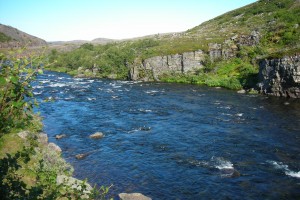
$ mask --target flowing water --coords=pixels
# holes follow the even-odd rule
[[[91,184],[106,185],[114,184],[110,191],[110,195],[115,197],[120,192],[140,192],[154,199],[287,199],[300,199],[300,100],[274,98],[257,95],[238,94],[234,91],[191,85],[159,83],[148,83],[123,81],[73,78],[63,73],[47,72],[43,75],[40,75],[34,87],[35,96],[41,102],[39,110],[44,120],[44,130],[49,136],[49,140],[59,145],[63,151],[63,157],[75,167],[74,177],[87,178]],[[98,140],[89,139],[89,135],[98,131],[103,132],[105,137]],[[75,155],[87,152],[88,156],[81,160],[76,160]],[[67,134],[66,138],[55,140],[55,134]],[[43,100],[52,100],[48,102]]]

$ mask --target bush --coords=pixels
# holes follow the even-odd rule
[[[8,56],[0,56],[2,58],[0,62],[0,138],[4,132],[5,133],[9,131],[13,128],[23,128],[30,124],[33,118],[33,106],[36,105],[36,101],[31,97],[33,97],[32,88],[30,84],[35,78],[38,73],[42,73],[41,65],[41,57],[37,56],[28,57],[22,56],[17,57],[13,54]]]

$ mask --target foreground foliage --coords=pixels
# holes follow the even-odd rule
[[[0,135],[9,131],[14,128],[23,128],[27,126],[32,122],[33,118],[33,106],[37,105],[33,98],[32,88],[30,82],[35,79],[35,78],[38,73],[42,73],[41,66],[41,57],[37,56],[36,57],[21,55],[21,51],[19,54],[12,52],[8,55],[4,56],[4,54],[0,54],[0,122]]]

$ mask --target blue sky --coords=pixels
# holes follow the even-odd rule
[[[30,34],[39,37],[48,41],[73,40],[79,39],[90,40],[101,37],[103,38],[122,39],[160,33],[184,31],[200,24],[203,22],[234,9],[238,8],[256,1],[257,0],[0,0],[0,23],[12,26]]]

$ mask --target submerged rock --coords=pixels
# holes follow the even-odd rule
[[[231,178],[235,178],[240,177],[240,173],[235,169],[233,168],[226,168],[219,170],[221,171],[221,175],[222,177]]]
[[[66,137],[66,134],[58,134],[60,135],[56,135],[55,138],[58,140],[63,138]]]
[[[104,134],[101,132],[97,132],[89,136],[90,138],[95,139],[100,139],[104,137]]]
[[[120,199],[123,200],[152,200],[151,198],[144,195],[140,193],[120,193],[119,196]]]
[[[150,131],[151,129],[151,127],[148,127],[144,126],[139,129],[142,131]]]
[[[89,155],[90,154],[85,153],[87,154],[78,154],[74,157],[76,157],[76,159],[81,160],[79,159],[83,159]]]

